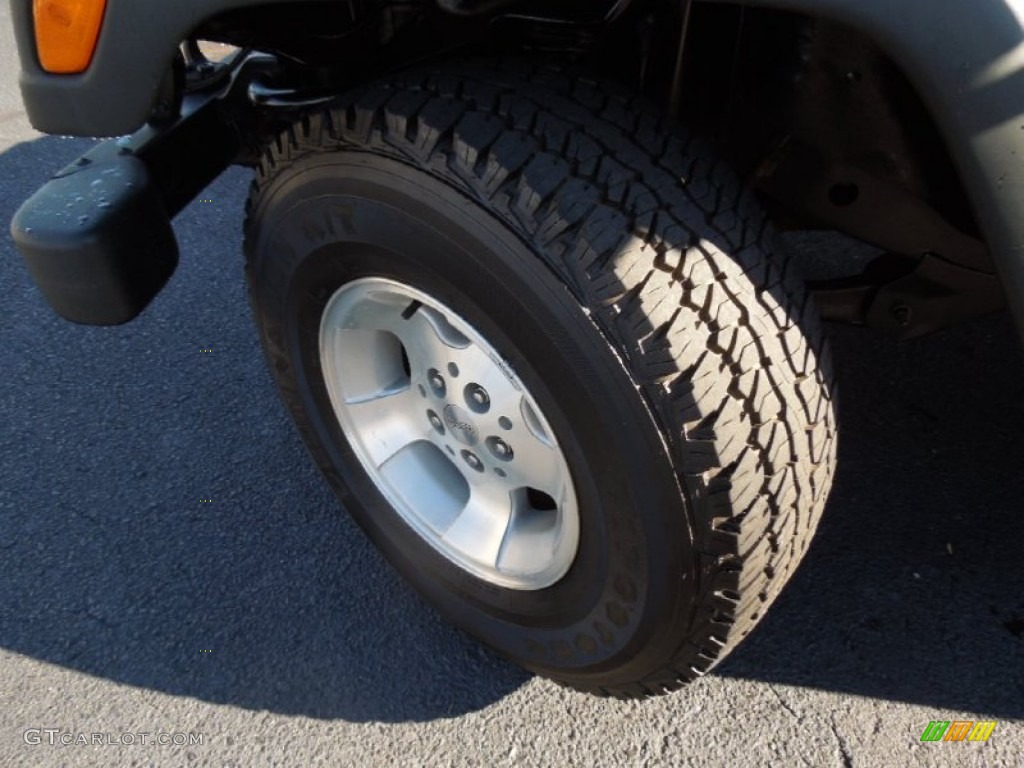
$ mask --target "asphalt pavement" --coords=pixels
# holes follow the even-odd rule
[[[132,324],[106,329],[75,326],[55,317],[34,288],[3,227],[0,243],[0,766],[274,765],[393,766],[1021,766],[1024,761],[1024,358],[1009,319],[999,314],[920,341],[899,344],[872,332],[836,328],[833,339],[841,389],[841,443],[836,486],[816,541],[788,589],[748,641],[710,675],[676,694],[644,702],[610,702],[565,690],[520,671],[447,625],[400,581],[339,507],[309,459],[274,392],[249,315],[243,284],[240,227],[248,173],[237,168],[221,177],[175,221],[182,261],[165,292]],[[41,136],[30,128],[18,98],[7,3],[0,6],[0,222],[54,171],[91,145],[88,140]],[[921,734],[931,720],[996,720],[988,743],[921,743]],[[802,243],[810,258],[835,240],[811,238]]]

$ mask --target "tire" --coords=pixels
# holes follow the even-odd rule
[[[449,620],[528,669],[580,690],[625,698],[670,691],[708,671],[749,633],[801,561],[827,499],[836,457],[830,361],[815,308],[755,200],[705,145],[681,135],[643,101],[551,66],[514,63],[435,68],[406,73],[348,94],[324,111],[301,118],[265,151],[248,203],[245,244],[251,300],[270,368],[303,439],[341,502],[400,572]],[[482,372],[489,359],[505,374],[511,390],[488,372],[506,404],[523,391],[517,419],[535,407],[556,450],[547,466],[573,494],[528,501],[545,538],[524,540],[526,513],[514,510],[496,551],[485,536],[445,536],[422,495],[473,498],[501,464],[483,445],[495,422],[475,422],[468,393],[443,367],[448,349],[470,350]],[[374,378],[372,399],[392,396],[379,387],[387,376],[402,378],[401,430],[422,430],[401,451],[422,451],[403,473],[374,467],[383,416],[361,421],[355,383],[340,394],[335,380]],[[401,338],[401,366],[389,329],[406,331],[394,312],[362,301],[442,315],[470,346],[438,346],[427,330],[422,354]],[[516,456],[539,456],[526,424],[504,435]],[[455,450],[474,429],[484,481]],[[450,400],[460,409],[441,437],[430,432]],[[531,565],[504,566],[512,542]],[[446,397],[434,397],[431,370],[446,378]]]

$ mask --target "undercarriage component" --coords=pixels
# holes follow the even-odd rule
[[[1005,305],[1005,297],[997,276],[990,272],[975,271],[928,253],[915,264],[913,260],[893,255],[881,256],[860,276],[810,283],[810,289],[825,320],[872,327],[893,332],[902,338],[917,337],[954,324],[962,320],[996,311]]]
[[[810,146],[791,139],[762,168],[756,185],[763,193],[821,227],[839,230],[889,251],[861,275],[811,284],[824,319],[889,330],[904,338],[923,335],[971,317],[992,312],[1005,305],[1005,297],[984,243],[955,227],[925,201],[901,186],[879,178],[857,167],[832,161]]]
[[[838,230],[891,252],[913,256],[937,252],[946,260],[974,270],[994,271],[985,243],[954,226],[920,196],[903,186],[881,178],[855,165],[829,159],[813,147],[793,139],[787,142],[763,165],[756,183],[759,190],[788,209],[797,211],[813,225]]]

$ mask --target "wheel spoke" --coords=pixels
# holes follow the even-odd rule
[[[513,451],[513,457],[506,470],[508,477],[518,485],[542,491],[559,503],[565,491],[566,478],[559,458],[559,452],[547,440],[546,431],[533,428],[529,423],[527,418],[523,417],[507,435],[507,441]]]
[[[399,296],[381,291],[377,291],[370,294],[357,304],[347,310],[342,328],[347,329],[374,330],[385,330],[400,336],[403,328],[401,314],[408,301]]]
[[[510,572],[528,572],[537,570],[547,564],[553,555],[556,546],[559,521],[559,514],[558,510],[542,511],[534,510],[528,502],[524,491],[515,496],[515,509],[498,564],[501,569]]]
[[[406,315],[400,315],[401,326],[393,330],[406,346],[412,367],[426,368],[433,366],[445,367],[446,362],[455,362],[469,345],[468,340],[458,331],[439,313],[433,312],[428,308],[421,305]]]
[[[429,424],[425,417],[417,419],[415,410],[418,406],[409,388],[405,387],[399,391],[383,390],[374,396],[364,396],[346,403],[356,427],[360,430],[364,446],[375,466],[380,467],[406,446],[427,436]]]
[[[512,497],[506,488],[489,484],[478,484],[471,487],[469,500],[458,516],[442,537],[443,542],[462,551],[472,553],[474,559],[485,566],[493,567],[497,565],[513,511]]]

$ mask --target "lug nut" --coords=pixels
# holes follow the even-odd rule
[[[504,461],[510,461],[513,457],[513,451],[510,445],[500,438],[495,436],[487,438],[485,442],[492,454],[497,458]]]
[[[470,467],[477,471],[482,471],[483,467],[482,461],[474,454],[468,451],[463,451],[463,458]]]
[[[436,369],[431,369],[428,373],[427,379],[431,387],[439,397],[444,397],[446,386],[444,378]]]
[[[468,406],[476,413],[484,413],[489,409],[490,401],[489,395],[485,389],[478,384],[468,384],[465,389],[464,394]]]
[[[911,308],[903,305],[892,308],[892,315],[898,325],[905,327],[911,324],[910,323],[913,315]]]
[[[443,422],[438,414],[432,411],[428,411],[428,417],[430,422],[434,429],[443,434],[444,430]]]

